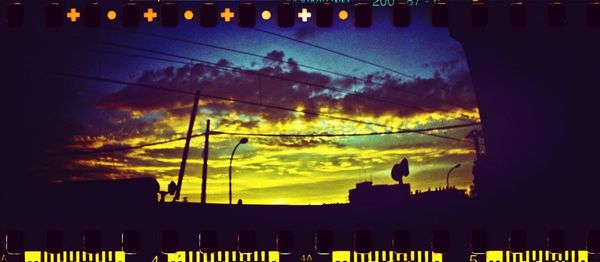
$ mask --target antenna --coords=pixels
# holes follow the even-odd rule
[[[401,162],[399,164],[395,164],[392,170],[391,174],[393,179],[401,184],[402,184],[402,177],[408,176],[409,174],[409,169],[408,160],[404,157]]]

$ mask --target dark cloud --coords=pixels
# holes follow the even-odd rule
[[[151,175],[147,173],[130,170],[125,171],[121,168],[126,165],[136,164],[138,160],[130,159],[132,162],[125,163],[127,151],[115,151],[115,152],[95,154],[91,155],[82,154],[78,155],[46,155],[45,162],[36,171],[36,175],[48,181],[88,180],[123,178],[146,177],[151,177],[156,174]]]
[[[251,139],[259,144],[269,146],[274,146],[292,148],[305,148],[312,147],[325,144],[329,145],[333,145],[341,148],[342,145],[330,139],[319,137],[257,137]]]
[[[200,64],[182,66],[178,68],[168,67],[161,70],[146,70],[136,82],[142,84],[189,91],[199,88],[203,94],[294,109],[300,107],[307,111],[318,111],[322,107],[341,108],[343,113],[353,116],[360,114],[374,116],[388,114],[406,117],[418,112],[439,111],[448,111],[460,106],[475,108],[468,72],[458,70],[457,61],[450,61],[436,65],[440,69],[430,78],[421,78],[405,81],[381,72],[373,73],[364,77],[365,81],[355,78],[336,78],[317,72],[302,71],[291,57],[286,59],[284,52],[275,50],[268,54],[261,67],[251,71],[237,72],[222,70],[215,66]],[[149,112],[154,111],[164,111],[174,115],[189,114],[189,108],[193,101],[191,96],[144,88],[132,85],[117,92],[104,97],[97,105],[99,109]],[[250,115],[259,116],[274,122],[285,121],[298,117],[296,113],[258,107],[241,103],[234,103],[216,99],[202,98],[204,102],[203,108],[219,114],[235,111]],[[228,60],[222,60],[217,64],[233,66]],[[308,120],[316,118],[309,113],[301,116]]]
[[[221,118],[219,121],[219,125],[223,125],[227,126],[232,125],[238,125],[241,127],[250,129],[255,127],[258,125],[259,121],[255,120],[241,121],[243,120],[232,120],[224,118]]]
[[[283,51],[273,50],[267,54],[263,60],[263,63],[268,66],[275,66],[279,65],[280,64],[277,64],[282,62],[285,55]]]
[[[175,147],[171,148],[162,148],[156,149],[150,148],[146,148],[144,152],[144,155],[154,158],[174,158],[181,157],[182,151],[182,147]]]

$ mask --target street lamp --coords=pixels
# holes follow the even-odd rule
[[[449,189],[449,176],[451,172],[455,169],[459,168],[462,165],[459,163],[454,166],[448,171],[446,181],[447,179],[447,184],[446,188]]]
[[[231,155],[229,169],[229,203],[231,206],[232,202],[232,163],[233,157],[239,145],[244,144],[245,144],[249,141],[248,140],[247,138],[242,138],[234,148]]]

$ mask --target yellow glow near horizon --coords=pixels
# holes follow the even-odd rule
[[[347,202],[348,191],[357,183],[371,178],[375,184],[390,184],[395,183],[390,177],[391,167],[405,156],[410,160],[411,175],[404,180],[411,184],[411,190],[425,190],[445,185],[445,172],[458,162],[463,166],[454,172],[450,184],[462,189],[468,189],[472,182],[471,168],[475,150],[468,144],[417,134],[401,134],[403,135],[331,137],[249,137],[249,143],[239,146],[232,164],[234,200],[241,199],[248,204],[276,204],[297,205]],[[104,168],[118,170],[105,176],[113,178],[149,175],[156,178],[163,191],[171,181],[176,181],[179,168],[184,141],[180,140],[175,142],[150,146],[125,152],[121,155],[93,156],[75,161],[75,165],[91,168]],[[218,117],[212,117],[211,130],[224,132],[270,134],[306,133],[310,129],[314,133],[367,133],[389,131],[386,127],[373,126],[333,119],[309,118],[304,114],[291,112],[291,117],[284,120],[270,120],[257,115],[248,115],[234,111]],[[73,138],[71,148],[93,150],[109,145],[131,146],[177,138],[186,133],[189,119],[187,115],[176,116],[163,112],[163,117],[156,119],[150,132],[119,138],[108,134],[100,136],[77,136]],[[228,170],[231,151],[241,136],[211,135],[208,166],[207,199],[209,203],[228,203]],[[404,129],[446,125],[469,113],[474,116],[478,114],[459,110],[449,112],[433,112],[417,114],[407,117],[387,115],[374,116],[362,115],[361,120]],[[190,202],[199,202],[201,180],[203,137],[191,139],[190,150],[181,197],[187,197]],[[199,117],[193,134],[199,134],[204,131],[206,119]],[[350,118],[356,117],[337,112],[335,108],[320,107],[331,115]],[[457,132],[452,136],[463,137],[471,128],[439,132]],[[131,119],[137,119],[148,113],[133,111],[129,114]],[[255,125],[243,125],[240,121],[256,121]],[[294,109],[300,112],[306,109],[301,104]]]

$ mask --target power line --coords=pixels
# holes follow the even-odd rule
[[[158,54],[182,59],[191,60],[196,62],[210,65],[231,71],[247,74],[251,74],[269,78],[292,82],[320,88],[355,96],[373,100],[375,101],[387,103],[414,109],[426,109],[426,108],[411,104],[401,103],[387,99],[383,99],[380,97],[376,97],[342,90],[324,85],[297,80],[261,73],[251,70],[239,68],[232,66],[224,65],[191,57],[173,54],[166,52],[132,46],[105,42],[102,44],[110,45],[122,48]],[[186,62],[177,62],[175,63],[190,64]],[[147,56],[144,58],[152,59],[152,57]],[[118,55],[117,51],[112,54]],[[135,56],[142,57],[139,55],[133,55]],[[121,55],[127,56],[127,54],[123,54]]]
[[[262,29],[256,28],[252,28],[257,31],[289,40],[310,46],[316,48],[339,55],[364,63],[383,69],[393,72],[411,79],[415,80],[419,79],[418,77],[409,75],[386,66],[383,66],[373,62],[350,55],[339,51],[308,42],[295,38]],[[438,98],[432,97],[431,99],[439,102],[444,103],[472,111],[472,108],[468,108],[462,105],[448,101],[445,101]],[[394,90],[403,91],[424,98],[422,95],[397,88],[393,88]],[[360,79],[365,82],[369,82],[374,83],[386,87],[384,83],[376,82],[369,81],[368,79]]]
[[[387,125],[371,122],[342,117],[335,116],[313,112],[304,110],[300,110],[278,106],[265,104],[244,100],[205,94],[200,94],[201,97],[209,98],[244,104],[291,112],[300,113],[317,116],[338,120],[353,122],[363,124],[376,126],[393,129],[399,129]],[[181,90],[177,89],[160,87],[146,84],[136,83],[124,81],[98,77],[74,74],[66,73],[53,73],[53,74],[62,76],[105,82],[128,85],[137,86],[144,88],[160,90],[161,91],[173,92],[190,95],[194,95],[194,92]],[[426,133],[421,133],[424,135],[447,139],[460,142],[471,143],[462,139],[441,135]]]
[[[158,90],[163,91],[182,94],[190,95],[194,95],[194,92],[171,88],[157,86],[144,84],[112,79],[90,76],[76,74],[60,72],[47,72],[50,74],[60,76],[90,80],[105,82],[108,82],[116,84],[131,85],[139,86],[139,87]]]
[[[249,136],[272,137],[346,137],[365,136],[388,135],[398,134],[415,133],[444,130],[463,128],[480,125],[479,121],[478,123],[471,123],[455,125],[448,126],[436,127],[417,129],[404,129],[396,131],[377,132],[365,133],[353,133],[331,134],[325,133],[327,134],[277,134],[255,133],[224,132],[218,131],[211,132],[211,136],[213,134],[219,135],[220,134],[240,136]]]
[[[299,110],[278,106],[265,104],[244,100],[205,94],[200,94],[201,97],[209,98],[244,104],[261,107],[286,111],[291,112],[300,113],[317,116],[333,119],[358,123],[363,124],[376,126],[393,129],[399,129],[382,124],[348,118],[329,115],[303,110]],[[50,72],[50,74],[67,77],[96,81],[104,82],[127,85],[136,86],[144,88],[189,95],[195,95],[194,92],[162,87],[151,85],[104,78],[99,77],[75,74]],[[468,143],[471,143],[462,139],[427,133],[422,133],[423,135],[427,135],[442,138]]]
[[[289,40],[306,45],[323,50],[329,52],[339,55],[364,63],[374,66],[381,69],[387,70],[408,78],[413,79],[417,79],[417,77],[382,65],[360,58],[347,54],[328,48],[324,47],[311,43],[298,39],[290,37],[280,34],[257,28],[254,28],[254,30],[267,34],[275,36]]]
[[[162,58],[152,56],[136,54],[131,54],[119,52],[109,51],[104,50],[100,51],[95,52],[109,54],[119,56],[133,57],[137,58],[154,60],[159,61],[174,63],[181,64],[190,64],[189,61],[181,61],[172,59]]]
[[[382,127],[391,128],[389,126],[377,123],[369,122],[353,119],[312,112],[304,110],[299,110],[278,106],[258,103],[250,101],[231,98],[213,95],[205,94],[199,95],[202,97],[233,102],[255,106],[265,107],[267,108],[281,110],[298,113],[302,113],[310,115],[320,116],[333,119],[340,120],[349,121],[362,124],[373,125]],[[181,93],[182,94],[193,95],[194,92],[176,89],[160,87],[152,85],[124,81],[98,77],[74,74],[66,73],[52,73],[56,75],[89,80],[96,81],[106,82],[118,84],[137,86],[144,88],[153,89],[164,91]]]
[[[401,106],[414,109],[424,109],[426,108],[405,104],[407,103],[399,103],[395,101],[378,97],[371,96],[348,91],[340,90],[336,88],[323,85],[276,76],[261,73],[251,70],[238,68],[233,66],[224,65],[191,57],[174,54],[166,52],[149,49],[114,43],[103,43],[103,45],[110,45],[122,48],[163,55],[210,65],[217,67],[216,69],[256,75],[264,77],[297,83],[329,90],[363,98],[369,99],[374,101],[387,103]],[[122,53],[111,51],[102,51],[110,54],[124,56],[149,59],[184,64],[190,64],[186,62],[143,55]],[[473,123],[474,121],[461,115],[461,120]]]
[[[286,63],[286,61],[249,52],[207,43],[163,35],[149,32],[135,31],[128,31],[121,29],[112,29],[128,33],[136,34],[175,41],[217,49],[259,58],[278,62],[282,63]],[[300,63],[297,63],[299,66],[335,75],[344,77],[355,80],[359,80],[365,83],[370,83],[393,89],[397,91],[417,96],[423,99],[430,99],[440,103],[444,103],[450,105],[462,108],[466,110],[473,111],[473,109],[454,103],[440,99],[426,97],[421,94],[398,88],[395,88],[385,85],[385,83],[378,82],[337,72]],[[295,41],[302,41],[300,40],[281,35],[283,37]],[[332,51],[348,57],[349,55],[333,50]],[[359,61],[366,63],[373,63],[368,61],[363,61],[359,58],[355,58]],[[278,34],[262,30],[266,33],[277,35]],[[415,79],[419,79],[418,77],[408,76],[408,78]],[[327,48],[318,46],[320,49],[327,49]],[[317,45],[306,43],[316,47]],[[392,71],[393,69],[387,69],[383,67],[384,69]],[[437,108],[429,106],[429,108],[435,109]]]
[[[249,73],[258,74],[256,75],[267,77],[283,80],[299,83],[305,83],[305,82],[283,78],[273,76],[259,73],[253,71],[235,68],[230,66],[220,65],[219,64],[197,59],[193,58],[186,58],[200,63],[202,63],[219,67],[227,67],[227,69],[223,68],[216,68],[216,69],[236,72]],[[144,55],[130,54],[108,51],[102,51],[107,53],[116,55],[141,58],[176,63],[184,64],[188,64],[188,62],[179,61],[175,60],[160,58]],[[431,134],[425,133],[423,134],[435,137],[448,139],[457,141],[464,142],[464,140],[443,135]],[[365,96],[350,92],[346,92],[333,89],[333,91],[342,92],[359,97],[365,97],[369,98],[369,96]],[[470,123],[477,123],[468,118],[461,119]],[[161,54],[170,56],[168,53],[157,51],[160,55]],[[151,52],[144,49],[134,48],[142,51]],[[170,55],[180,58],[185,58],[184,56]],[[318,86],[313,84],[307,83],[307,85],[312,86]],[[398,104],[390,101],[383,101],[384,102]],[[295,112],[299,112],[297,110],[291,109]],[[325,86],[323,88],[332,89]],[[377,101],[382,101],[378,99],[377,99],[373,99]],[[261,100],[260,105],[264,105]],[[387,127],[389,126],[381,125],[383,127]],[[308,110],[303,113],[309,112]]]
[[[151,146],[166,144],[178,141],[186,140],[186,137],[182,137],[178,138],[161,141],[148,143],[139,144],[134,146],[129,146],[109,148],[104,149],[88,150],[77,151],[63,152],[52,152],[48,154],[53,155],[82,155],[89,154],[106,153],[139,149]],[[194,135],[190,136],[193,137],[204,136],[204,133],[201,134]]]
[[[220,135],[243,136],[270,137],[282,137],[286,138],[293,137],[348,137],[365,136],[388,135],[412,133],[419,133],[433,131],[445,130],[463,128],[479,125],[481,123],[467,123],[469,124],[464,124],[448,126],[417,129],[407,129],[395,131],[364,133],[353,133],[331,134],[280,134],[258,133],[243,133],[235,132],[209,131],[210,135]],[[101,149],[75,151],[55,153],[50,153],[50,155],[59,155],[63,156],[70,155],[82,155],[114,152],[121,151],[126,151],[158,145],[171,143],[186,140],[186,136],[157,142],[138,144],[134,146],[129,146]],[[192,138],[202,136],[206,133],[201,134],[196,134],[191,136]]]

